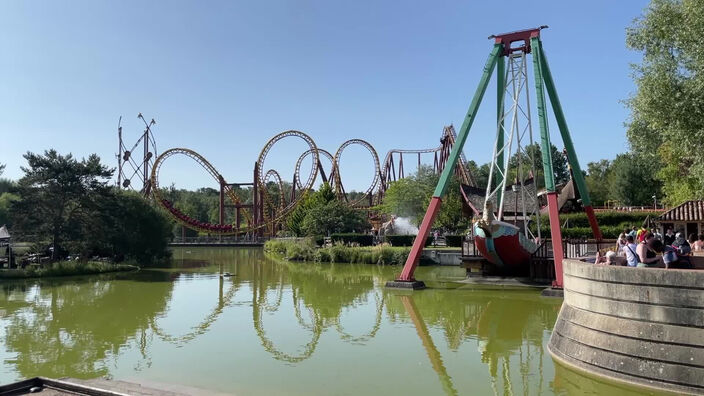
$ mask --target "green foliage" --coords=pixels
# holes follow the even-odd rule
[[[7,225],[11,229],[12,225],[10,213],[10,208],[12,203],[19,200],[19,195],[8,192],[0,193],[0,226]]]
[[[452,178],[447,190],[440,209],[433,225],[434,228],[440,228],[454,232],[466,230],[470,225],[471,219],[465,216],[462,211],[462,202],[463,198],[460,191],[460,183],[456,178]],[[427,197],[425,202],[425,207],[429,206],[431,197]]]
[[[281,256],[293,261],[307,261],[341,263],[373,264],[382,265],[400,265],[404,263],[410,252],[410,248],[404,247],[393,247],[384,244],[373,247],[353,247],[335,243],[332,247],[315,248],[309,239],[298,239],[296,240],[271,240],[266,242],[264,246],[265,251],[271,253]]]
[[[464,235],[445,235],[446,245],[449,247],[461,247],[464,239]]]
[[[415,240],[416,236],[414,235],[385,235],[384,238],[385,242],[393,246],[412,246]],[[426,239],[425,247],[431,245],[433,241],[433,237],[428,236]]]
[[[8,192],[16,192],[17,188],[17,183],[9,179],[4,178],[0,178],[0,194]]]
[[[374,242],[374,236],[369,234],[353,233],[335,233],[330,236],[331,240],[335,243],[350,244],[356,244],[360,246],[372,246]]]
[[[124,271],[131,271],[137,269],[135,266],[129,265],[90,261],[86,262],[74,261],[60,261],[41,267],[29,267],[23,269],[0,271],[0,278],[11,278],[16,279],[21,278],[44,277],[71,276]]]
[[[518,165],[521,165],[524,179],[526,179],[534,167],[535,173],[536,184],[538,188],[545,188],[541,146],[537,143],[525,147],[523,152],[514,154],[509,161],[509,165],[510,169],[508,175],[509,181],[517,180],[518,176]],[[568,162],[564,154],[559,151],[555,145],[551,144],[551,155],[555,184],[566,183],[570,177],[568,166]]]
[[[628,153],[618,155],[611,165],[609,179],[610,179],[609,188],[612,193],[614,198],[622,204],[628,206],[648,205],[653,202],[652,195],[659,195],[660,189],[660,185],[658,181],[654,179],[654,171],[652,167],[652,162],[645,158],[637,155]]]
[[[324,183],[318,191],[306,194],[301,201],[286,219],[286,226],[289,232],[297,236],[310,236],[329,235],[333,233],[358,232],[364,232],[369,228],[369,224],[361,212],[357,211],[338,201],[334,192],[328,183]]]
[[[629,229],[634,226],[638,227],[643,225],[648,215],[652,219],[658,216],[661,212],[597,212],[596,217],[603,237],[609,239],[617,238],[625,229]],[[582,212],[559,215],[563,238],[592,238],[593,236],[586,214]],[[549,219],[547,215],[541,215],[541,233],[543,238],[550,237]],[[532,231],[536,233],[535,220],[531,224]]]
[[[171,257],[168,246],[172,233],[172,223],[161,210],[156,208],[138,194],[133,192],[115,191],[112,195],[103,201],[101,207],[101,213],[102,221],[91,231],[92,235],[101,235],[104,239],[93,238],[90,240],[97,242],[87,245],[90,251],[98,252],[100,246],[104,255],[108,254],[118,260],[126,259],[132,261],[141,266],[150,266]]]
[[[410,218],[412,223],[416,225],[420,224],[431,199],[439,178],[433,171],[431,167],[422,166],[414,175],[391,183],[384,196],[383,203],[376,208],[382,213],[393,216]],[[453,230],[466,229],[470,222],[462,213],[462,200],[459,181],[454,177],[450,182],[440,210],[433,226]]]
[[[480,166],[474,161],[470,160],[467,164],[467,168],[474,177],[476,183],[478,188],[486,189],[487,187],[490,169],[490,164],[486,163]]]
[[[116,260],[131,259],[142,265],[170,256],[167,247],[172,226],[161,212],[135,193],[121,192],[107,185],[112,171],[100,163],[100,159],[95,154],[79,162],[70,155],[62,156],[52,149],[41,155],[27,153],[28,168],[22,168],[26,175],[19,181],[17,190],[19,199],[11,200],[10,210],[14,233],[25,240],[46,247],[47,243],[54,246],[53,258],[57,259],[69,253],[77,254],[84,258],[95,256],[109,256]]]
[[[384,195],[383,202],[377,208],[380,212],[391,216],[404,217],[410,218],[414,224],[418,225],[422,221],[422,217],[427,207],[427,203],[432,195],[434,184],[421,181],[416,173],[416,175],[398,180],[391,183]],[[425,172],[425,167],[420,169]],[[436,178],[435,184],[438,182]]]
[[[64,156],[60,155],[54,150],[48,150],[42,156],[29,152],[23,156],[29,164],[21,169],[26,173],[18,182],[18,191],[21,199],[10,205],[16,234],[32,235],[42,240],[48,240],[54,247],[54,259],[65,248],[64,244],[79,240],[84,240],[92,236],[88,234],[83,234],[84,224],[96,221],[94,215],[99,199],[109,191],[107,183],[113,172],[100,163],[99,157],[94,154],[87,159],[79,161],[73,158],[71,154]]]
[[[704,199],[704,85],[704,47],[700,43],[704,25],[704,0],[653,0],[642,17],[636,20],[627,32],[627,44],[629,48],[641,52],[643,56],[641,63],[633,66],[637,92],[626,102],[632,111],[627,133],[633,151],[651,160],[651,171],[659,170],[656,175],[663,184],[666,202],[672,206],[688,199]]]
[[[329,235],[334,233],[357,232],[364,232],[369,226],[367,221],[361,212],[353,209],[338,200],[333,200],[323,205],[315,206],[309,210],[305,217],[301,226],[302,231],[308,236],[321,235]]]
[[[593,202],[595,206],[604,206],[609,202],[614,202],[619,206],[650,206],[653,202],[652,195],[662,198],[662,185],[656,178],[655,166],[658,164],[652,156],[646,156],[633,153],[620,154],[612,161],[603,159],[597,162],[588,163],[588,173],[585,180]]]
[[[589,162],[587,165],[587,173],[585,180],[592,202],[594,206],[605,206],[608,201],[614,199],[610,189],[609,176],[610,176],[611,160],[603,159],[597,162]]]
[[[298,204],[291,212],[285,220],[287,230],[298,236],[303,236],[304,234],[302,227],[303,222],[307,213],[314,205],[314,193],[306,192],[300,199]]]

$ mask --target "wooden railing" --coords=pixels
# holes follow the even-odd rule
[[[599,241],[592,239],[565,239],[562,241],[563,249],[563,254],[564,258],[576,258],[595,255],[597,251],[607,248],[613,247],[617,244],[615,239],[607,239]],[[552,244],[549,238],[540,243],[538,248],[532,256],[539,259],[553,259],[553,253]],[[468,238],[463,241],[462,248],[462,255],[468,257],[477,257],[481,256],[473,238]]]

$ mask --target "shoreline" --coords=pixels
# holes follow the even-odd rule
[[[0,279],[20,279],[43,278],[53,278],[84,275],[91,275],[118,272],[125,272],[139,270],[138,266],[127,264],[114,264],[94,261],[82,262],[60,261],[51,264],[44,268],[36,268],[30,267],[23,269],[4,269],[0,270]]]

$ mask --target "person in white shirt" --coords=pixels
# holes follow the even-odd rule
[[[638,254],[636,254],[637,246],[634,242],[634,237],[630,235],[626,235],[626,245],[622,249],[625,254],[627,261],[629,267],[636,267],[639,262]]]

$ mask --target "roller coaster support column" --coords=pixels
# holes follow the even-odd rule
[[[542,49],[542,43],[538,38],[537,45],[538,50],[533,56],[540,55],[541,69],[546,88],[561,135],[563,142],[568,154],[568,161],[573,171],[573,178],[577,187],[594,236],[596,240],[602,240],[602,235],[595,217],[589,194],[574,147],[560,102],[546,57]]]
[[[428,208],[422,222],[410,253],[407,259],[401,274],[396,280],[386,284],[387,287],[393,287],[417,289],[425,288],[423,281],[416,281],[413,276],[414,271],[418,264],[427,237],[441,206],[443,196],[448,186],[474,120],[478,109],[489,82],[490,77],[502,52],[503,44],[496,43],[484,67],[484,71],[460,130],[459,134],[450,154],[446,165],[443,170]]]
[[[559,210],[554,178],[554,172],[552,164],[550,137],[548,127],[547,110],[545,98],[542,73],[541,50],[539,37],[533,36],[531,39],[531,45],[533,52],[533,61],[539,122],[541,137],[541,150],[545,184],[547,196],[554,264],[555,270],[556,280],[553,286],[562,288],[563,282],[563,278],[562,263],[564,255],[563,251],[559,215]]]
[[[259,179],[259,173],[258,164],[256,161],[254,167],[252,198],[253,200],[252,215],[253,213],[253,227],[259,226],[261,219],[259,209],[259,193],[258,189]],[[259,231],[255,231],[256,235]]]
[[[498,154],[497,161],[500,165],[500,169],[504,169],[504,139],[505,135],[504,126],[504,101],[505,79],[505,61],[503,56],[500,56],[497,60],[497,136],[495,149]],[[494,185],[500,185],[503,181],[501,176],[497,171],[494,176]],[[503,190],[499,189],[496,194],[496,203],[501,202]]]
[[[225,204],[224,200],[225,194],[225,181],[222,176],[219,176],[220,189],[219,200],[219,225],[223,226],[225,221]]]

